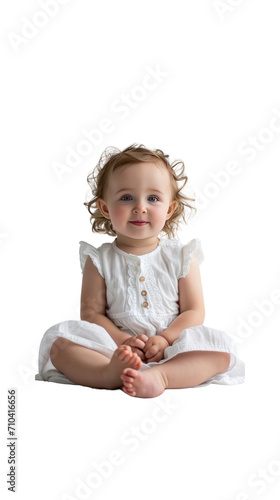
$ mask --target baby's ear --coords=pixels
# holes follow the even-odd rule
[[[105,218],[110,218],[110,214],[109,213],[108,208],[104,200],[100,198],[97,200],[97,204],[98,208],[102,214]]]
[[[174,200],[170,205],[167,212],[166,219],[167,220],[172,216],[178,204],[178,202]]]

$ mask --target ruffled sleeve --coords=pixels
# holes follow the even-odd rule
[[[97,268],[100,275],[104,278],[104,274],[103,273],[99,254],[98,249],[97,249],[91,245],[83,241],[79,241],[80,246],[79,251],[80,259],[80,263],[82,272],[83,272],[85,264],[86,261],[88,256],[90,257],[93,263],[96,267]]]
[[[192,240],[182,248],[182,265],[180,273],[178,279],[184,277],[188,274],[190,268],[190,264],[193,260],[193,256],[195,257],[199,265],[200,264],[202,263],[204,259],[204,255],[201,246],[201,241],[197,238],[196,238]]]

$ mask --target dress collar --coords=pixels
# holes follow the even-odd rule
[[[140,255],[135,255],[124,251],[119,248],[116,243],[117,238],[112,242],[112,246],[115,252],[116,252],[127,257],[142,258],[144,258],[148,256],[155,255],[159,250],[162,244],[162,239],[159,239],[158,244],[158,246],[152,251],[148,253]]]

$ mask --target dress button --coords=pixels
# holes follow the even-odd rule
[[[142,282],[145,281],[145,277],[144,276],[140,276],[139,280]]]
[[[140,261],[138,261],[138,266],[140,266]]]
[[[148,307],[148,301],[147,303],[146,301],[142,303],[142,306],[146,308]]]
[[[147,293],[144,289],[142,292],[141,290],[141,294],[142,296],[146,296],[147,294]]]

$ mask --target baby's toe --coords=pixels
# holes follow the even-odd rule
[[[127,389],[124,385],[121,389],[128,395],[132,396],[136,396],[136,392],[133,390],[131,390]]]
[[[128,383],[131,384],[134,382],[134,379],[131,377],[125,375],[121,375],[120,377],[123,382],[127,385]]]
[[[118,358],[122,361],[131,357],[132,352],[130,347],[128,346],[123,346],[118,353]]]
[[[128,382],[124,382],[124,385],[126,389],[132,391],[134,390],[133,385],[133,384]]]
[[[121,377],[122,381],[125,386],[125,387],[129,387],[132,388],[133,384],[133,380],[131,379],[126,379]]]
[[[134,353],[131,360],[132,362],[131,367],[135,369],[139,369],[142,365],[142,363],[140,357],[139,358],[138,354]]]
[[[132,379],[134,379],[137,373],[137,371],[135,369],[131,368],[125,368],[122,373],[122,375],[129,376],[127,377],[132,377]]]

